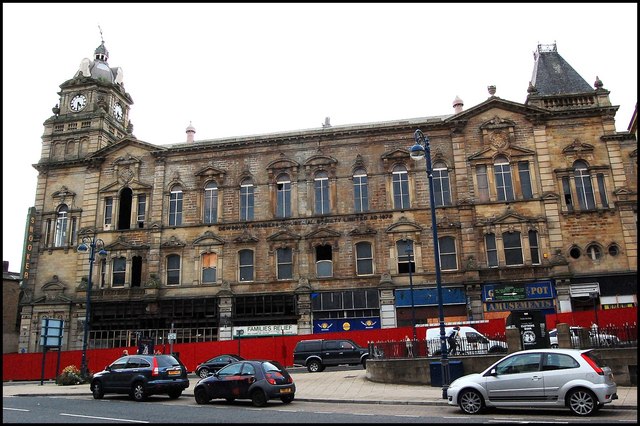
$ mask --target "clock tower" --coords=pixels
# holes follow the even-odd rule
[[[124,89],[123,74],[121,67],[110,67],[108,63],[109,53],[103,42],[95,49],[93,60],[84,58],[74,76],[60,85],[59,102],[52,110],[55,114],[44,122],[45,129],[42,138],[43,143],[40,164],[82,160],[88,155],[114,143],[126,136],[131,136],[133,126],[129,119],[130,106],[134,103],[131,97]]]

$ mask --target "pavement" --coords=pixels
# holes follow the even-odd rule
[[[329,368],[319,373],[308,373],[294,370],[289,370],[296,384],[296,400],[314,402],[387,404],[400,405],[437,405],[448,406],[447,402],[442,397],[442,388],[422,385],[380,383],[367,380],[365,369],[349,370],[339,370]],[[89,384],[61,386],[57,385],[51,380],[41,382],[37,381],[13,381],[3,382],[3,397],[12,396],[30,396],[91,395]],[[632,409],[637,410],[637,387],[617,387],[618,399],[604,407],[618,409]],[[193,397],[193,390],[199,378],[190,373],[190,386],[184,391],[183,396]]]

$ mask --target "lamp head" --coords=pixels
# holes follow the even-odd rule
[[[410,148],[410,157],[414,160],[420,160],[424,158],[425,156],[425,150],[421,144],[417,143],[415,145]]]
[[[108,253],[105,249],[101,249],[98,253],[99,256],[104,258],[105,257],[109,254]]]
[[[80,253],[86,253],[89,249],[86,243],[81,243],[77,248],[77,252]]]

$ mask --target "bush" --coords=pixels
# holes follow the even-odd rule
[[[56,378],[56,383],[59,385],[75,385],[79,384],[84,383],[84,379],[81,374],[80,370],[74,365],[69,365],[63,369],[62,373]]]

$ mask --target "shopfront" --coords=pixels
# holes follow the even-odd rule
[[[556,312],[556,292],[554,282],[551,280],[526,283],[490,283],[483,285],[482,292],[483,309],[484,319],[506,318],[514,311],[539,311],[544,315],[551,314]]]
[[[426,324],[439,322],[439,313],[437,292],[437,288],[421,288],[419,289],[414,289],[413,302],[412,304],[411,289],[396,289],[395,294],[396,316],[397,316],[398,326],[404,326],[411,325],[415,314],[416,324]],[[457,287],[442,287],[443,299],[443,307],[445,322],[449,322],[464,321],[468,320],[467,309],[467,299],[464,287],[461,286]]]

